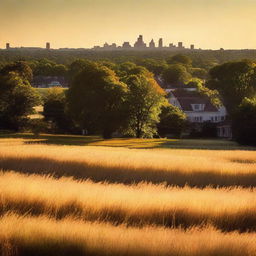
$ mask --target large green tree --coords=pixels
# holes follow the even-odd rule
[[[32,70],[28,64],[27,62],[23,61],[16,61],[18,62],[11,63],[7,65],[4,66],[0,71],[0,75],[4,75],[3,76],[7,75],[11,72],[16,72],[14,73],[18,74],[21,79],[26,80],[30,82],[31,82],[33,78],[33,74]]]
[[[75,120],[80,124],[81,128],[86,129],[91,132],[96,131],[101,132],[105,138],[111,137],[111,134],[119,128],[122,122],[123,118],[121,110],[124,104],[127,87],[124,83],[120,82],[118,78],[114,72],[106,67],[95,63],[90,63],[74,77],[70,88],[67,94],[67,99],[70,110]]]
[[[27,116],[33,113],[33,107],[39,104],[39,97],[37,93],[34,88],[32,88],[27,79],[26,80],[17,73],[13,72],[10,72],[4,76],[0,76],[0,128],[5,129],[12,129],[17,130],[23,126],[28,119]]]
[[[178,55],[175,55],[167,59],[167,63],[170,64],[181,64],[190,66],[192,63],[192,62],[191,58],[185,55],[181,54],[176,54]]]
[[[127,95],[127,99],[128,113],[127,112],[128,120],[128,130],[127,128],[128,133],[137,137],[150,137],[156,134],[156,125],[159,121],[159,115],[161,111],[161,108],[165,101],[165,94],[164,92],[154,79],[152,74],[148,72],[147,74],[142,74],[127,76],[126,81],[129,90]]]
[[[165,136],[169,134],[173,135],[174,136],[179,137],[186,126],[186,114],[181,110],[177,107],[173,106],[168,103],[162,106],[160,117],[160,121],[157,126],[159,135],[161,136]]]
[[[249,97],[249,98],[254,96],[256,92],[256,66],[253,62],[245,60],[246,61],[232,62],[226,63],[215,67],[210,70],[210,79],[207,84],[209,88],[218,90],[222,98],[223,103],[226,107],[228,111],[231,115],[235,112],[239,105],[245,97]]]
[[[42,76],[64,76],[64,78],[67,74],[68,70],[66,66],[62,64],[58,64],[53,61],[46,59],[42,59],[38,61],[31,62],[30,65],[33,70],[34,75],[37,76],[41,75]]]
[[[86,69],[86,68],[91,66],[92,62],[89,61],[84,59],[76,59],[76,60],[72,62],[69,66],[68,72],[68,76],[71,82],[80,72],[81,72]]]
[[[233,118],[233,130],[235,139],[236,139],[239,143],[244,144],[256,146],[256,98],[251,99],[245,98],[239,106]]]
[[[191,75],[188,72],[185,66],[180,64],[171,64],[173,65],[169,65],[168,68],[165,69],[162,75],[164,80],[166,84],[167,85],[181,87],[191,79]]]
[[[140,64],[140,65],[145,67],[146,68],[155,75],[157,76],[161,75],[166,68],[168,68],[168,66],[166,62],[162,60],[150,59],[143,59],[139,62]]]
[[[65,92],[63,88],[57,87],[52,87],[54,88],[47,89],[47,93],[44,95],[43,102],[43,113],[45,120],[51,123],[53,127],[51,127],[54,132],[68,132],[72,131],[73,127],[73,122],[68,113],[66,107],[67,103],[66,102],[66,97]]]

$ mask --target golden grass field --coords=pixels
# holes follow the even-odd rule
[[[3,136],[0,140],[0,200],[0,256],[94,255],[231,255],[256,255],[256,150],[239,146],[232,142],[224,141],[214,141],[134,140],[130,139],[120,140],[116,139],[105,141],[95,138],[78,143],[80,137],[70,138],[50,136],[37,138],[16,136]]]

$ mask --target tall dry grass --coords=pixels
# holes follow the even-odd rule
[[[42,256],[95,255],[151,255],[196,256],[200,255],[215,256],[225,255],[228,256],[251,256],[256,255],[256,233],[245,234],[231,233],[225,234],[211,228],[201,229],[192,229],[185,231],[178,229],[170,229],[151,227],[136,228],[121,226],[115,226],[104,223],[96,222],[97,223],[83,222],[69,218],[57,221],[43,216],[37,217],[23,216],[23,217],[12,214],[7,214],[0,219],[0,247],[3,255],[16,256],[28,256],[33,255]]]
[[[15,212],[22,215],[28,213],[36,216],[43,214],[58,219],[71,216],[87,221],[107,221],[116,224],[124,224],[136,226],[153,225],[160,225],[168,227],[179,227],[188,228],[192,226],[198,226],[211,225],[224,231],[238,230],[241,231],[256,231],[256,189],[229,188],[215,189],[211,188],[199,189],[186,187],[182,188],[174,187],[165,187],[164,185],[142,184],[128,186],[120,184],[94,183],[91,181],[78,181],[71,178],[65,178],[55,179],[51,177],[44,177],[36,175],[24,175],[11,172],[0,173],[0,214],[4,214],[9,211]]]
[[[32,144],[23,144],[11,139],[0,143],[0,180],[0,256],[15,256],[126,255],[175,255],[181,256],[194,255],[240,255],[251,256],[256,255],[256,199],[255,193],[256,179],[256,151],[184,150],[156,149],[152,150],[119,148],[68,146],[55,146]]]
[[[165,182],[170,185],[184,186],[185,185],[202,187],[209,186],[240,186],[247,187],[256,186],[256,151],[226,151],[180,150],[140,150],[121,148],[93,147],[65,146],[33,145],[0,145],[0,168],[7,170],[12,170],[30,173],[41,173],[54,174],[57,176],[73,176],[79,178],[89,178],[95,181],[121,182],[126,184],[137,183],[142,181],[156,183],[160,183]]]

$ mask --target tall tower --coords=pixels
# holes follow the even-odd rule
[[[9,50],[10,48],[10,43],[6,43],[6,49]]]
[[[178,48],[183,48],[183,42],[179,42],[178,44]]]
[[[153,39],[152,39],[149,44],[149,48],[155,48],[155,43]]]
[[[163,40],[164,39],[160,38],[158,43],[158,47],[161,48],[163,48]]]
[[[48,41],[46,44],[46,49],[49,50],[50,50],[50,43]]]
[[[141,35],[140,34],[137,40],[134,45],[135,48],[146,48],[146,45],[143,40],[143,36]]]

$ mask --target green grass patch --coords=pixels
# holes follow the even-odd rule
[[[105,140],[98,136],[89,136],[67,135],[42,134],[36,137],[30,133],[16,133],[0,132],[0,143],[7,142],[6,138],[7,139],[13,139],[19,143],[33,144],[34,143],[41,143],[57,145],[67,145],[90,146],[119,147],[122,147],[134,149],[140,149],[138,148],[147,149],[159,148],[168,149],[197,149],[220,150],[256,150],[256,148],[252,147],[240,146],[236,142],[228,140],[216,139],[209,140],[203,139],[164,139],[166,138],[158,139],[147,139],[125,138],[114,138],[109,140]]]

